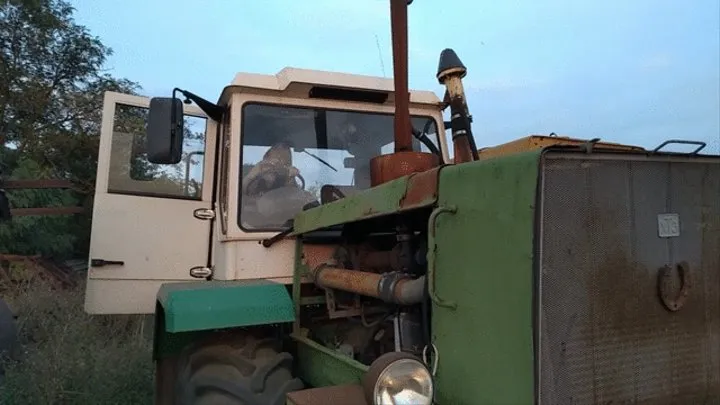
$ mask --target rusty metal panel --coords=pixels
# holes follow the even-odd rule
[[[564,145],[579,146],[588,143],[589,139],[583,139],[560,136],[551,136],[531,135],[502,144],[478,150],[480,159],[487,159],[517,153],[540,149],[555,145]],[[645,150],[637,146],[621,144],[609,142],[596,142],[593,147],[597,149],[614,150],[632,152],[641,152]]]
[[[717,160],[664,157],[583,155],[574,159],[547,158],[543,170],[539,268],[539,376],[540,404],[720,404],[720,165]],[[677,311],[664,304],[661,295],[673,300],[680,293],[682,284],[676,267],[686,261],[689,275],[687,300]],[[661,270],[670,265],[672,282],[662,291]]]

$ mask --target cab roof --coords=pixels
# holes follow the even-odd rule
[[[393,79],[373,76],[287,67],[275,74],[237,73],[231,84],[224,89],[217,104],[224,104],[231,93],[238,91],[252,93],[279,93],[289,96],[330,98],[349,101],[363,101],[383,104],[394,103],[394,86]],[[435,93],[431,91],[410,90],[410,104],[440,105],[441,101]]]

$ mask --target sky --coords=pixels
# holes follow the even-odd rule
[[[441,97],[445,89],[434,79],[440,52],[447,46],[455,50],[469,70],[464,81],[477,147],[491,146],[533,134],[550,134],[618,142],[653,148],[669,138],[707,141],[707,152],[720,153],[720,0],[632,0],[578,1],[560,0],[488,1],[448,0],[444,1],[416,0],[409,6],[410,89],[432,90]],[[113,74],[139,82],[147,96],[168,96],[173,87],[181,87],[214,101],[238,71],[273,74],[287,66],[392,77],[389,0],[208,0],[204,1],[176,0],[75,0],[76,20],[87,27],[115,52],[106,65]]]

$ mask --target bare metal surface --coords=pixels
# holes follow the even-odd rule
[[[391,8],[391,25],[393,54],[395,111],[394,120],[395,144],[395,152],[412,151],[412,147],[411,128],[409,110],[408,65],[408,31],[407,4],[406,0],[390,0]]]
[[[402,305],[413,305],[422,302],[425,286],[425,276],[414,279],[405,279],[399,280],[393,292],[395,302]]]
[[[432,169],[416,173],[409,178],[407,191],[400,203],[400,207],[405,208],[409,208],[422,205],[429,200],[436,200],[438,193],[438,184],[440,167],[435,167]],[[437,159],[435,166],[440,162]]]
[[[332,386],[308,389],[288,393],[287,396],[290,405],[370,405],[366,402],[363,390],[362,385],[341,385],[337,386]]]
[[[594,155],[585,158],[550,160],[545,168],[541,246],[539,359],[541,404],[720,404],[720,166],[716,163],[687,163],[676,157],[659,162],[642,156],[635,163],[628,157],[614,159]],[[672,284],[664,287],[675,297],[682,289],[676,265],[685,261],[694,281],[683,306],[674,312],[667,309],[658,295],[659,270],[668,265],[672,270]],[[661,239],[658,230],[658,214],[677,213],[680,219],[680,236]]]
[[[371,184],[373,187],[399,178],[414,173],[427,171],[439,165],[439,160],[437,155],[431,153],[410,151],[406,151],[385,155],[380,155],[372,158],[370,162],[371,178]]]

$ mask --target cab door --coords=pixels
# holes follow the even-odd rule
[[[193,279],[188,273],[192,267],[207,266],[210,246],[211,219],[194,216],[195,210],[212,208],[212,170],[216,123],[195,106],[184,105],[185,137],[182,161],[175,165],[160,165],[149,163],[145,153],[145,130],[150,98],[109,92],[105,93],[92,223],[88,288],[92,288],[93,280],[157,280],[168,281]]]

